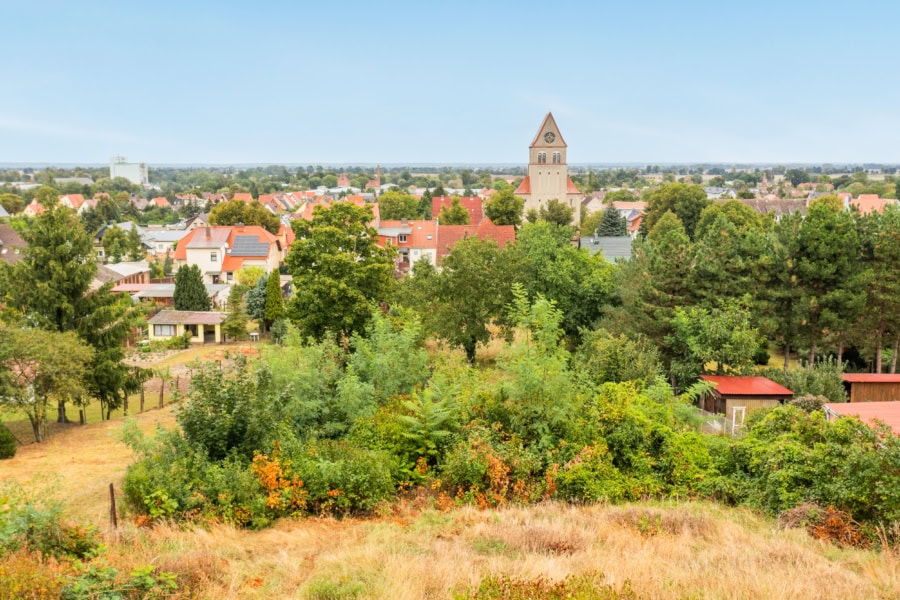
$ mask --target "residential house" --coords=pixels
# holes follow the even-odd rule
[[[23,258],[24,250],[27,244],[15,230],[9,225],[4,223],[0,223],[0,261],[4,262],[11,265],[14,264]]]
[[[856,207],[862,215],[866,215],[872,212],[882,213],[885,206],[895,204],[899,201],[895,199],[880,198],[877,194],[860,194],[855,200],[851,200],[846,208]]]
[[[155,257],[164,259],[166,255],[174,251],[176,245],[181,239],[189,234],[191,230],[185,229],[172,229],[149,226],[144,229],[142,236],[142,240],[148,248],[148,253]]]
[[[237,192],[232,195],[232,200],[238,200],[247,203],[252,203],[254,199],[251,193],[247,192]]]
[[[494,224],[490,219],[485,218],[477,225],[439,225],[437,229],[438,242],[437,253],[438,266],[442,263],[444,258],[449,255],[455,245],[464,238],[475,237],[484,240],[492,240],[501,248],[515,241],[515,227],[511,225],[502,226]]]
[[[77,212],[85,201],[83,194],[67,194],[59,197],[59,203],[61,206],[65,206]]]
[[[171,208],[172,206],[167,198],[163,196],[159,196],[151,199],[149,204],[158,208]]]
[[[720,414],[724,414],[729,421],[735,423],[742,423],[746,413],[756,409],[775,406],[782,404],[793,397],[793,392],[768,378],[755,376],[724,376],[702,375],[701,379],[716,385],[715,389],[701,400],[701,407],[708,412]]]
[[[879,423],[883,423],[891,428],[895,435],[900,435],[900,401],[875,401],[871,402],[851,403],[828,403],[823,406],[827,420],[832,421],[842,417],[856,417],[870,426],[875,426]]]
[[[98,265],[96,273],[90,287],[91,291],[95,291],[107,283],[112,283],[113,287],[126,284],[148,284],[150,280],[150,267],[146,261],[138,261],[134,262],[123,262],[112,264]]]
[[[163,341],[190,333],[190,343],[206,344],[211,343],[220,343],[224,341],[224,337],[221,326],[227,316],[225,312],[180,311],[170,310],[162,310],[148,320],[148,336],[151,341],[161,340]]]
[[[842,378],[851,403],[864,402],[879,402],[900,401],[900,374],[849,373],[843,373]]]
[[[41,215],[45,212],[45,210],[41,203],[40,203],[35,199],[23,209],[23,214],[27,216],[33,217]]]
[[[98,259],[102,262],[106,262],[107,258],[103,244],[103,237],[110,228],[118,228],[127,233],[133,228],[137,230],[138,234],[141,236],[145,251],[150,252],[153,248],[148,242],[144,240],[145,230],[130,220],[125,222],[115,223],[102,226],[98,232],[93,237],[93,246]]]
[[[258,226],[208,226],[192,230],[177,243],[174,257],[176,267],[183,265],[198,265],[207,283],[230,283],[234,281],[234,273],[246,266],[259,266],[270,272],[277,270],[284,258],[286,251],[278,237]]]
[[[439,196],[432,198],[432,218],[438,218],[441,211],[445,207],[449,209],[452,205],[454,200],[458,199],[461,205],[469,214],[469,225],[479,225],[484,217],[483,208],[483,200],[479,197],[459,197]]]
[[[184,225],[184,229],[189,231],[194,229],[198,227],[204,227],[209,226],[208,213],[200,213],[195,216],[187,220]]]
[[[8,211],[1,205],[0,206],[0,219],[2,219],[10,217],[10,215]]]

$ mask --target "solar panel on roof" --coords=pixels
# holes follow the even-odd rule
[[[231,251],[231,255],[237,257],[266,256],[269,254],[269,243],[259,241],[258,237],[253,235],[236,235],[233,244]]]

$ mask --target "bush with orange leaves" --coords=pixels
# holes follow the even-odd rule
[[[296,473],[290,472],[290,462],[283,457],[280,444],[275,441],[271,455],[256,453],[252,461],[252,469],[259,481],[266,494],[266,507],[273,512],[275,516],[292,516],[302,513],[306,507],[308,492],[304,488],[303,482]]]

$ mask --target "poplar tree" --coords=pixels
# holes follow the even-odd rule
[[[264,317],[267,327],[271,327],[272,323],[284,317],[284,308],[280,278],[278,272],[274,272],[269,275],[267,282],[266,297],[264,312]]]

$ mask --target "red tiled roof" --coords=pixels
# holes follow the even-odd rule
[[[166,197],[156,197],[151,200],[157,207],[162,208],[170,207],[171,205]]]
[[[850,204],[857,207],[862,215],[868,214],[874,211],[881,213],[886,205],[895,202],[895,200],[881,198],[876,194],[862,194],[855,200],[851,200]]]
[[[702,375],[701,379],[716,384],[716,390],[721,394],[727,396],[766,396],[789,397],[793,396],[793,392],[777,383],[765,377],[725,376]]]
[[[233,245],[235,235],[255,235],[259,241],[271,243],[278,243],[278,238],[260,226],[210,226],[195,228],[177,243],[174,256],[176,260],[187,260],[186,251],[195,240],[201,244],[205,239],[215,244],[224,243],[230,249]]]
[[[843,381],[850,383],[900,383],[900,374],[883,374],[861,373],[846,373],[842,375]]]
[[[75,210],[79,209],[84,202],[84,198],[82,194],[66,194],[59,200],[68,199],[69,204]]]
[[[483,202],[481,198],[477,197],[459,197],[460,205],[469,212],[470,219],[469,223],[473,225],[479,224],[483,219]],[[452,205],[454,198],[452,197],[441,196],[432,198],[432,217],[437,218],[442,208],[446,207],[448,208]]]
[[[465,238],[475,236],[483,240],[494,240],[501,248],[515,241],[515,227],[511,225],[505,226],[496,225],[486,217],[478,226],[470,225],[440,225],[438,229],[438,250],[437,254],[439,262],[451,252],[456,243]]]
[[[242,201],[246,203],[251,203],[253,200],[252,194],[244,192],[238,192],[234,193],[232,199],[234,200],[238,200]]]
[[[900,401],[883,401],[881,402],[830,403],[824,405],[825,411],[831,415],[842,416],[855,416],[865,423],[873,426],[876,421],[880,421],[891,427],[896,434],[900,435]]]
[[[515,190],[514,194],[524,194],[526,195],[531,193],[530,184],[530,176],[525,176],[518,188]]]
[[[581,193],[579,191],[570,177],[567,177],[567,194],[577,194]]]

